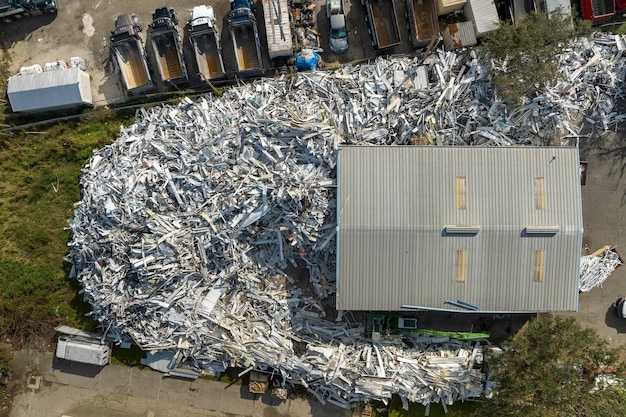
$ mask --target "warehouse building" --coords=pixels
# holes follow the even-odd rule
[[[92,105],[92,99],[90,77],[86,72],[76,67],[26,74],[19,74],[9,78],[7,93],[13,112],[39,112],[83,107]]]
[[[554,147],[352,147],[340,147],[338,162],[338,233],[336,306],[338,310],[395,311],[411,306],[426,310],[452,309],[461,311],[518,312],[576,311],[583,230],[578,148]]]

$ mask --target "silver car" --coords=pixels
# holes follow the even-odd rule
[[[344,11],[344,7],[343,0],[327,0],[327,12],[330,22],[330,31],[329,46],[332,52],[337,53],[343,53],[347,51],[349,47],[346,23],[346,17]]]

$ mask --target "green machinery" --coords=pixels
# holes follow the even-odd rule
[[[486,332],[470,332],[446,331],[430,329],[426,329],[418,327],[418,320],[417,316],[406,313],[383,313],[374,312],[368,313],[366,327],[368,333],[372,340],[376,342],[395,344],[402,343],[403,336],[413,340],[420,336],[437,337],[466,340],[485,339],[489,338],[490,334]]]

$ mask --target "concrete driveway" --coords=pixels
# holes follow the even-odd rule
[[[209,417],[348,417],[352,413],[331,405],[322,406],[318,401],[302,398],[280,401],[268,394],[261,396],[250,394],[246,387],[205,380],[189,381],[162,377],[161,373],[122,366],[109,365],[102,368],[63,361],[53,360],[53,353],[33,351],[18,351],[15,358],[16,363],[28,364],[29,369],[26,373],[23,392],[15,396],[10,417],[184,417],[200,416]]]
[[[586,184],[582,187],[584,231],[583,247],[583,255],[594,251],[605,245],[613,245],[624,259],[626,255],[626,181],[624,177],[626,166],[626,137],[624,133],[626,126],[622,126],[621,132],[614,132],[600,136],[596,135],[590,139],[581,142],[581,159],[588,161]],[[568,314],[574,317],[584,326],[593,328],[614,347],[623,347],[626,343],[626,320],[617,318],[613,305],[618,297],[626,297],[626,267],[620,267],[605,282],[602,287],[593,289],[589,292],[580,294],[578,313]]]

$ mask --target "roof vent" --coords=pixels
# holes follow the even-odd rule
[[[475,235],[480,232],[480,225],[444,225],[444,232],[447,234],[464,234]]]
[[[555,235],[559,232],[560,228],[558,225],[549,225],[547,226],[526,226],[524,229],[524,233],[530,235]]]

